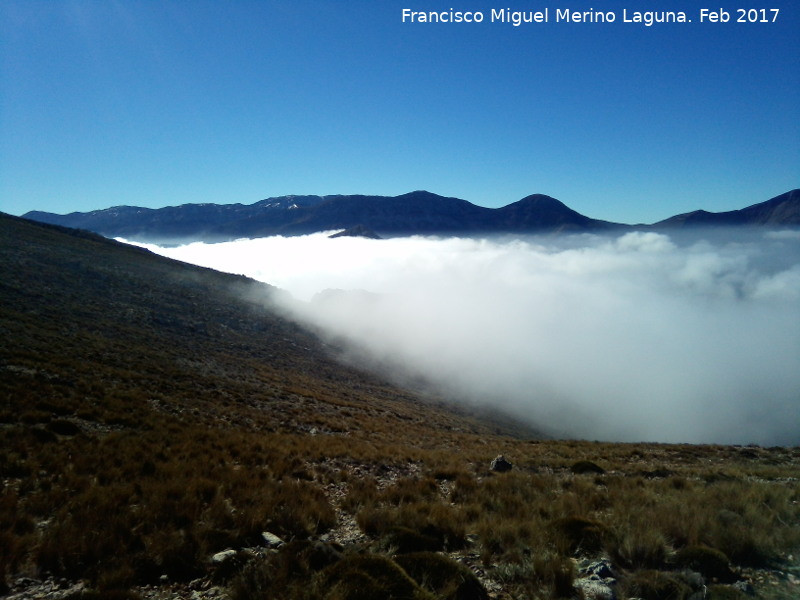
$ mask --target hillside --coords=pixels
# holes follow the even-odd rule
[[[86,379],[102,377],[106,386],[126,395],[139,396],[155,407],[166,394],[156,389],[163,385],[177,393],[168,394],[171,412],[187,410],[214,420],[220,404],[238,403],[237,409],[258,411],[257,429],[296,431],[314,427],[344,431],[362,427],[353,412],[350,423],[339,414],[326,421],[332,406],[362,401],[371,413],[380,409],[375,403],[385,399],[402,418],[421,411],[420,398],[336,363],[332,352],[311,333],[279,315],[270,299],[281,291],[252,280],[165,259],[146,251],[89,233],[39,225],[3,215],[0,239],[3,255],[3,344],[0,355],[5,371],[71,388]],[[417,419],[436,430],[455,427],[450,413],[440,412]],[[102,402],[85,390],[80,406]],[[483,426],[458,422],[459,427],[484,431]],[[308,423],[295,415],[302,413],[311,419]],[[145,406],[131,406],[133,412],[144,410]]]
[[[742,598],[748,589],[765,598],[790,598],[797,590],[797,551],[800,547],[800,449],[547,441],[508,436],[486,415],[474,415],[336,361],[337,351],[279,313],[269,300],[281,291],[251,280],[179,263],[92,234],[0,215],[0,593],[13,598],[292,598],[321,599],[402,597],[424,599],[599,598],[615,589],[620,597],[686,598],[707,588],[709,598]],[[514,465],[499,462],[489,466],[499,453]]]

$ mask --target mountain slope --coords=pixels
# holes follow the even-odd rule
[[[234,204],[190,204],[156,209],[122,206],[82,213],[77,212],[64,215],[35,211],[28,212],[23,217],[41,222],[92,231],[111,237],[137,238],[150,235],[153,239],[174,240],[202,238],[217,239],[224,234],[220,231],[245,232],[265,227],[271,230],[282,227],[293,220],[296,210],[316,205],[325,200],[322,196],[285,196],[280,198],[269,198],[250,205]]]
[[[265,529],[289,539],[323,533],[337,522],[321,484],[340,471],[397,473],[424,452],[497,439],[491,419],[472,417],[434,398],[398,388],[382,379],[337,361],[337,351],[284,316],[272,302],[281,291],[255,281],[177,262],[88,232],[37,223],[0,214],[0,596],[8,592],[7,574],[35,572],[88,581],[102,588],[158,582],[162,575],[173,581],[188,581],[205,573],[207,557],[226,548],[258,545]]]
[[[800,189],[795,189],[763,202],[738,210],[715,213],[703,210],[699,210],[674,216],[654,224],[653,228],[710,227],[754,226],[800,226]]]
[[[243,411],[258,408],[260,426],[294,431],[322,425],[324,415],[333,415],[345,397],[354,412],[384,410],[379,405],[387,401],[394,411],[416,422],[421,414],[434,430],[479,427],[472,421],[456,424],[458,418],[447,412],[426,414],[420,397],[340,364],[315,336],[281,315],[271,300],[279,290],[243,277],[228,275],[171,260],[90,233],[44,225],[0,214],[0,298],[3,304],[0,313],[0,367],[4,384],[21,372],[31,385],[40,379],[77,383],[105,372],[108,377],[107,387],[152,400],[163,395],[149,385],[160,387],[164,377],[170,380],[169,402],[181,406],[185,403],[214,415],[234,397],[241,399]],[[77,402],[102,412],[102,398],[90,394]],[[339,416],[331,417],[341,431],[357,426]],[[314,407],[301,420],[292,406]],[[130,407],[135,412],[147,409],[144,405]]]

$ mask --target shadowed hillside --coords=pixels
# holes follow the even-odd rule
[[[486,430],[475,422],[451,422],[452,413],[420,414],[419,398],[341,365],[315,336],[283,317],[272,307],[271,296],[282,292],[260,282],[164,259],[149,252],[88,233],[35,224],[11,217],[1,218],[0,241],[2,245],[3,343],[0,356],[5,373],[47,382],[68,391],[90,379],[102,380],[105,390],[99,398],[89,390],[68,393],[79,405],[70,408],[99,408],[112,389],[144,401],[127,407],[132,414],[160,407],[169,412],[207,418],[216,425],[223,407],[235,406],[251,429],[278,431],[305,431],[315,427],[346,431],[363,426],[366,415],[333,410],[349,403],[364,403],[353,408],[374,416],[388,410],[436,431],[453,428]]]
[[[271,308],[271,298],[281,291],[251,280],[179,263],[87,233],[0,215],[0,593],[13,598],[319,598],[599,598],[615,590],[619,598],[688,598],[707,589],[710,598],[740,598],[753,589],[763,598],[790,598],[797,590],[797,551],[800,544],[800,449],[540,441],[501,436],[498,425],[337,362],[335,350]]]

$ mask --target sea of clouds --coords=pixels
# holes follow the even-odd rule
[[[425,379],[451,397],[499,408],[557,435],[601,440],[712,443],[800,444],[800,231],[740,231],[669,235],[652,232],[631,232],[614,236],[519,237],[487,239],[416,237],[375,240],[347,237],[330,239],[326,233],[295,237],[273,237],[214,244],[195,243],[173,248],[144,245],[159,254],[228,272],[244,274],[291,292],[290,311],[335,340],[349,342],[351,360]]]

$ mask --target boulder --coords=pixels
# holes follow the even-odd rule
[[[499,455],[491,461],[490,467],[492,471],[497,472],[506,472],[511,470],[513,466],[509,461],[507,461],[503,455]]]
[[[606,559],[596,560],[591,560],[585,559],[579,563],[578,567],[579,573],[582,577],[591,577],[602,580],[609,579],[617,579],[610,562]]]
[[[616,594],[612,585],[601,580],[587,579],[576,579],[574,584],[575,588],[581,591],[581,597],[587,600],[617,600]]]
[[[278,548],[282,546],[284,542],[281,538],[274,534],[266,531],[261,534],[266,546],[269,548]]]
[[[232,549],[227,549],[213,555],[209,561],[213,564],[221,564],[231,559],[237,555],[236,550]]]
[[[600,560],[594,560],[584,559],[578,563],[578,577],[575,581],[575,587],[581,591],[583,597],[587,600],[616,600],[617,596],[615,590],[617,578],[609,561],[604,559]]]

